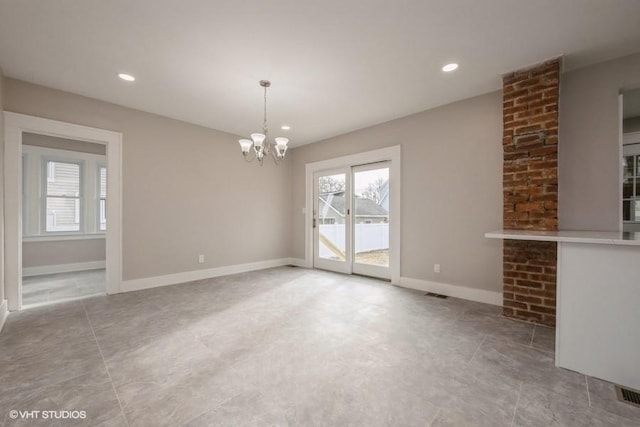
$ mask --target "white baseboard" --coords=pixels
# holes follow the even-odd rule
[[[51,265],[28,267],[24,267],[22,271],[22,276],[25,277],[61,273],[73,272],[99,269],[103,269],[107,266],[105,261],[91,261],[93,262],[75,263]]]
[[[289,258],[289,264],[293,266],[306,268],[307,267],[306,262],[304,259],[296,258]]]
[[[159,276],[128,280],[123,281],[121,287],[121,292],[125,292],[141,290],[205,279],[258,270],[288,265],[292,265],[290,258],[284,258],[250,263],[219,267],[208,269],[198,270]]]
[[[0,332],[1,332],[4,326],[4,325],[9,313],[7,305],[7,300],[3,300],[0,304]]]
[[[442,283],[406,277],[401,277],[399,286],[403,287],[427,292],[431,292],[452,297],[490,304],[495,305],[502,306],[503,296],[501,292],[492,291]]]

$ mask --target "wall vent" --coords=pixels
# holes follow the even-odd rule
[[[630,404],[635,406],[640,407],[640,392],[627,388],[619,386],[615,386],[617,396],[619,401]]]
[[[429,292],[428,292],[424,295],[431,297],[443,299],[447,299],[448,297],[448,296],[435,293]]]

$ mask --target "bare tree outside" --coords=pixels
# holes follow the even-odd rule
[[[345,183],[344,179],[339,179],[333,176],[320,176],[319,179],[319,194],[334,193],[343,192],[345,189]]]
[[[384,185],[386,181],[383,177],[379,177],[373,182],[369,183],[367,189],[363,191],[360,195],[360,197],[370,200],[379,205],[383,197],[382,190]]]

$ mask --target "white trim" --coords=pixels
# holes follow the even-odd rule
[[[501,292],[492,291],[456,285],[405,277],[401,277],[399,286],[426,292],[431,292],[452,297],[473,301],[494,305],[502,306],[503,300],[503,296]]]
[[[618,195],[618,201],[617,205],[618,215],[618,231],[623,231],[624,227],[623,214],[623,182],[624,178],[623,161],[623,147],[625,143],[626,137],[623,133],[623,125],[624,109],[623,94],[619,94],[618,99],[618,108],[619,112],[618,117],[619,134],[618,149],[619,172]]]
[[[314,187],[314,173],[324,170],[361,165],[385,161],[390,161],[390,187],[391,200],[390,209],[391,214],[389,223],[390,231],[390,271],[392,284],[400,284],[401,262],[401,179],[401,149],[400,145],[390,147],[306,164],[305,169],[305,262],[305,267],[313,268],[313,226]]]
[[[106,239],[106,233],[100,231],[100,233],[70,234],[57,234],[53,233],[48,235],[42,236],[23,236],[23,242],[41,242],[64,241],[79,240],[83,240]]]
[[[24,267],[22,271],[22,277],[38,276],[42,275],[62,273],[83,271],[101,269],[106,269],[106,261],[91,261],[89,262],[48,265],[29,267]]]
[[[7,318],[9,314],[7,302],[7,300],[3,300],[0,304],[0,332],[1,332],[3,328]]]
[[[184,272],[160,276],[128,280],[122,281],[121,292],[135,291],[170,285],[211,278],[270,268],[291,265],[291,260],[288,258],[268,260],[251,263],[241,264],[198,270]]]
[[[22,307],[21,289],[22,267],[22,225],[21,185],[22,177],[22,133],[28,132],[102,144],[106,144],[106,153],[108,169],[107,197],[110,201],[107,207],[107,221],[109,225],[106,234],[106,261],[107,293],[119,293],[122,280],[122,169],[122,137],[121,133],[5,111],[5,156],[4,160],[5,178],[5,282],[9,310],[18,310]]]
[[[298,258],[289,258],[289,264],[296,267],[306,268],[306,262],[304,259]]]

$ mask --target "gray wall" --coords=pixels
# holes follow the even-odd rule
[[[638,86],[640,82],[640,53],[573,71],[563,75],[561,83],[560,113],[559,178],[559,229],[606,230],[618,230],[620,222],[619,213],[619,173],[620,173],[618,96],[621,89]]]
[[[125,280],[288,257],[290,252],[290,225],[286,220],[291,210],[290,181],[292,164],[287,160],[278,167],[267,161],[261,169],[257,164],[245,164],[237,142],[238,136],[16,80],[5,79],[5,110],[122,132],[123,136],[123,276]],[[205,254],[205,264],[197,264],[198,254]]]
[[[88,239],[86,240],[48,241],[44,242],[23,242],[22,246],[23,250],[23,268],[76,263],[80,263],[105,260],[105,239]]]
[[[301,210],[305,205],[305,164],[317,161],[400,144],[402,151],[401,276],[497,291],[502,291],[502,242],[485,238],[483,233],[502,228],[502,97],[500,91],[466,100],[291,150],[293,164],[292,257],[304,258],[304,217]],[[433,263],[441,263],[441,274],[433,273]]]
[[[4,173],[0,173],[0,303],[1,305],[5,298],[4,287],[4,248],[5,244],[4,237]],[[3,115],[4,103],[4,75],[2,70],[0,67],[0,167],[4,172],[4,119]]]

